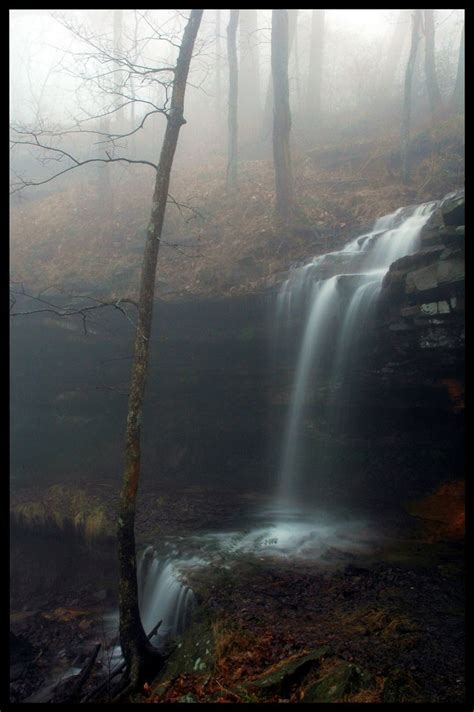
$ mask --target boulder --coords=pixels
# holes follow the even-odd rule
[[[285,697],[290,691],[292,686],[302,680],[310,670],[319,665],[322,659],[329,654],[330,650],[326,647],[321,647],[307,655],[289,658],[280,662],[269,671],[265,672],[260,678],[249,683],[250,686],[268,694],[275,694]]]
[[[337,662],[336,666],[326,674],[305,689],[302,701],[305,703],[330,703],[343,701],[343,698],[360,691],[360,690],[373,687],[374,681],[373,677],[354,664],[342,660]]]
[[[446,226],[460,226],[465,224],[465,200],[464,191],[460,191],[448,197],[442,203],[441,208],[444,222]]]

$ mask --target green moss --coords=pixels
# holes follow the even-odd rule
[[[157,691],[163,688],[165,681],[184,673],[193,673],[213,670],[215,666],[215,643],[212,624],[212,617],[209,611],[200,607],[196,613],[194,621],[181,637],[176,640],[176,646],[168,661],[166,668],[155,681]],[[200,665],[197,671],[195,662],[199,660]]]

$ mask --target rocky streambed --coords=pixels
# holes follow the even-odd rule
[[[186,582],[193,589],[197,604],[190,625],[177,640],[167,668],[156,681],[151,679],[136,701],[173,702],[345,701],[422,702],[463,701],[464,689],[464,607],[462,526],[455,525],[462,513],[462,491],[447,487],[441,495],[445,508],[429,502],[409,513],[388,511],[375,522],[360,521],[355,528],[344,527],[313,540],[313,559],[307,546],[299,554],[249,528],[249,516],[238,532],[229,528],[229,512],[223,505],[221,522],[215,500],[215,528],[201,536],[183,520],[167,542],[176,557],[200,556],[200,563],[185,570]],[[115,632],[110,625],[111,613],[117,609],[113,543],[99,540],[67,548],[76,553],[58,565],[58,578],[16,589],[19,594],[11,603],[11,701],[44,701],[61,676],[77,674],[98,642],[103,645],[85,693],[106,678],[114,664],[111,657]],[[51,541],[34,553],[40,567],[51,553]],[[432,524],[449,511],[444,527]],[[149,537],[157,537],[150,528]]]

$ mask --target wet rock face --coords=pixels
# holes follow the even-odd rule
[[[396,371],[417,374],[424,381],[429,374],[462,380],[464,357],[464,282],[465,278],[464,195],[459,193],[445,200],[422,231],[420,250],[393,263],[383,282],[377,326],[377,353],[380,372],[390,363],[389,372],[393,375]]]
[[[441,207],[444,223],[447,226],[457,226],[465,224],[465,201],[464,190],[455,193],[444,200]]]

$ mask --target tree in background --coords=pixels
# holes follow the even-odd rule
[[[113,188],[110,175],[109,166],[105,163],[99,163],[97,167],[97,181],[98,185],[97,196],[103,206],[110,216],[113,216],[114,208],[114,203]],[[111,134],[111,123],[113,120],[115,132],[113,133],[118,133],[120,99],[119,94],[121,88],[122,80],[121,72],[119,63],[115,61],[114,66],[113,80],[114,82],[114,111],[112,114],[108,113],[101,118],[101,131],[106,135]],[[115,9],[113,12],[113,52],[115,57],[119,57],[122,52],[122,33],[123,11]]]
[[[411,17],[411,10],[402,9],[399,12],[383,64],[380,77],[380,93],[384,96],[390,96],[394,88],[394,81],[398,67],[399,67],[405,45],[410,35]]]
[[[431,112],[433,116],[442,108],[442,100],[437,78],[435,59],[435,33],[434,10],[424,10],[423,12],[425,43],[425,70],[428,98]]]
[[[237,166],[238,144],[238,72],[237,49],[236,38],[239,19],[239,10],[230,10],[230,17],[227,29],[227,43],[229,74],[228,128],[228,159],[226,184],[228,190],[234,190],[237,186]]]
[[[261,135],[261,139],[265,139],[269,136],[272,126],[272,112],[274,93],[273,77],[271,73],[269,79],[263,112]],[[298,10],[296,9],[286,10],[288,18],[288,61],[290,56],[296,34],[297,28]]]
[[[451,103],[452,107],[455,111],[460,113],[464,112],[465,94],[464,56],[464,22],[463,25],[461,36],[455,85],[451,99]]]
[[[258,38],[257,9],[241,9],[239,16],[240,33],[239,92],[239,132],[244,140],[251,141],[255,139],[261,112],[260,87],[260,71]]]
[[[307,111],[309,120],[312,126],[320,120],[321,108],[321,95],[322,73],[324,38],[324,29],[325,11],[312,9],[312,17],[309,66],[307,90]]]
[[[290,147],[291,116],[289,102],[289,89],[288,70],[289,48],[288,17],[287,10],[272,10],[271,52],[271,64],[273,84],[274,109],[273,116],[273,149],[276,193],[275,202],[276,217],[284,224],[288,223],[292,214],[294,201],[293,182]]]
[[[221,49],[221,10],[216,8],[215,23],[216,53],[215,68],[215,104],[216,128],[220,138],[222,106],[222,82]]]
[[[418,46],[420,38],[421,18],[421,10],[414,10],[412,18],[411,46],[405,74],[403,111],[402,115],[401,134],[401,167],[402,179],[407,183],[410,177],[409,164],[409,144],[410,126],[412,103],[412,85]]]

